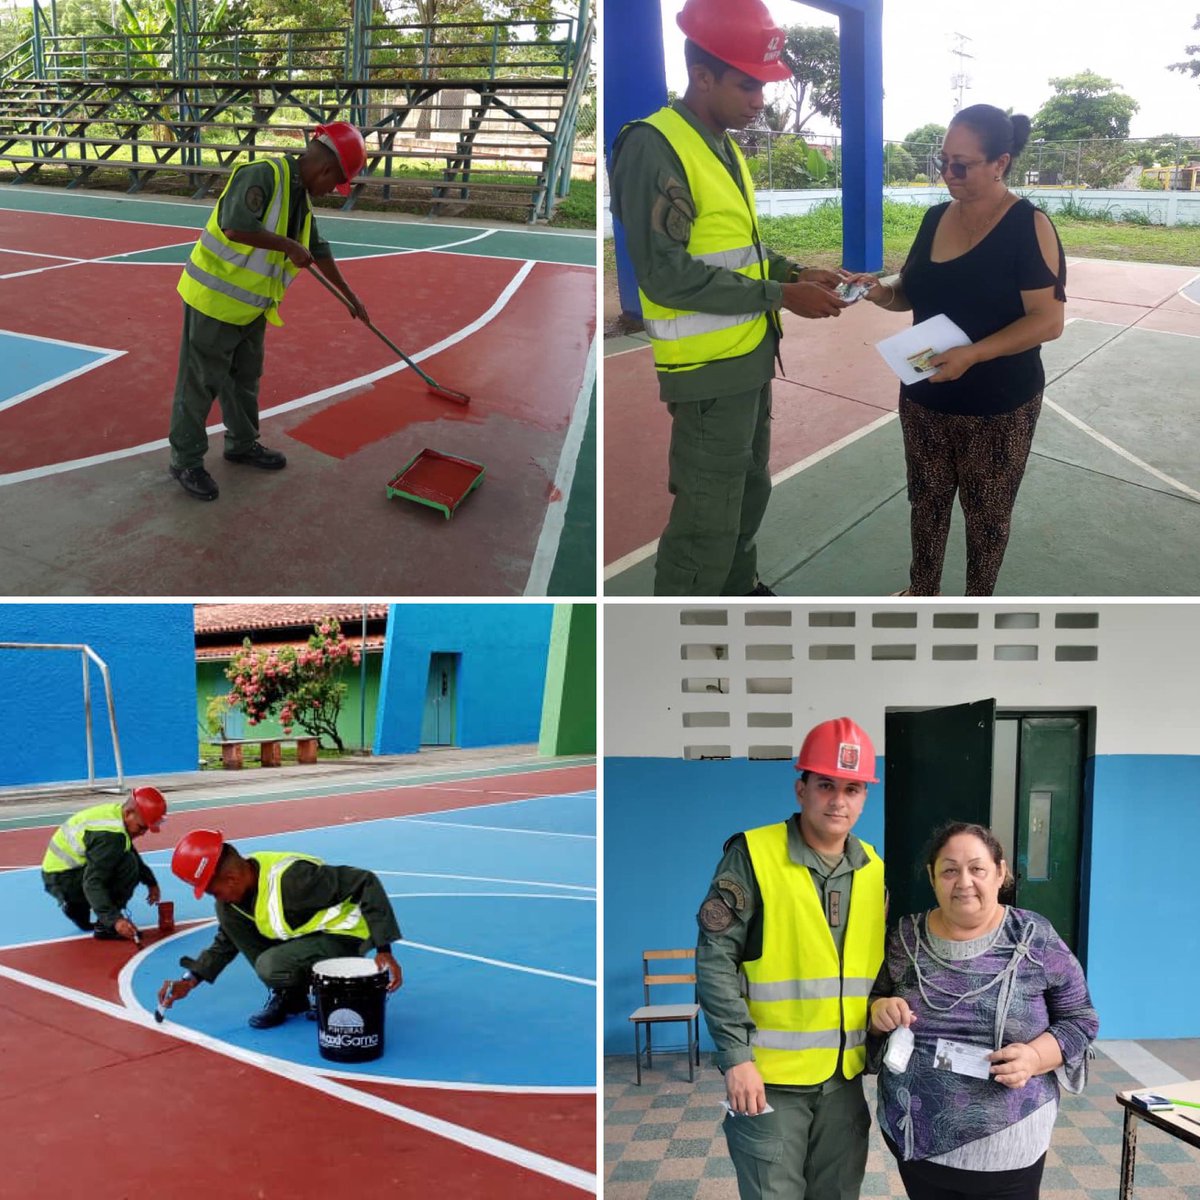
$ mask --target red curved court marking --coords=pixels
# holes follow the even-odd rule
[[[441,790],[441,785],[400,785],[362,792],[333,791],[326,795],[234,805],[211,804],[168,810],[168,820],[158,833],[148,832],[137,844],[142,854],[172,850],[186,821],[188,828],[217,824],[230,840],[295,832],[344,824],[498,804],[520,798],[510,790],[497,793],[488,784],[503,784],[506,790],[524,785],[523,797],[531,798],[586,791],[595,788],[596,769],[593,765],[455,781],[456,791]],[[27,866],[41,863],[49,833],[59,824],[58,820],[43,826],[0,831],[0,867]]]
[[[129,352],[118,364],[108,364],[84,381],[72,381],[0,415],[0,476],[53,465],[62,460],[63,428],[71,428],[72,461],[143,446],[164,445],[178,356],[183,304],[174,290],[180,271],[179,265],[124,267],[107,264],[73,266],[70,288],[64,288],[55,273],[30,276],[0,285],[5,327],[13,332],[52,337],[69,335],[72,340]],[[374,322],[404,349],[430,347],[480,317],[510,282],[520,266],[511,260],[473,259],[463,255],[438,254],[429,268],[398,281],[396,266],[389,258],[344,263],[345,273],[366,304]],[[325,389],[337,390],[357,376],[395,367],[396,356],[313,282],[298,278],[283,305],[284,328],[269,330],[260,404],[263,413]]]
[[[97,1146],[99,1111],[115,1123],[120,1115],[154,1112],[156,1128],[151,1136],[103,1136],[103,1180],[127,1195],[175,1195],[179,1189],[230,1196],[386,1195],[503,1198],[518,1196],[551,1200],[579,1196],[579,1189],[396,1119],[396,1109],[380,1098],[337,1085],[302,1082],[266,1069],[247,1070],[245,1063],[127,1019],[121,1011],[99,1012],[8,978],[0,978],[0,1047],[10,1068],[0,1082],[0,1120],[5,1130],[5,1184],[11,1195],[72,1195],[78,1191],[82,1147]]]
[[[471,395],[473,403],[462,408],[431,396],[418,376],[407,369],[345,399],[335,400],[288,430],[290,436],[338,459],[428,418],[431,409],[451,420],[474,422],[497,416],[545,430],[566,429],[573,416],[595,326],[594,270],[587,268],[535,263],[499,317],[467,339],[431,354],[412,355],[435,381]]]

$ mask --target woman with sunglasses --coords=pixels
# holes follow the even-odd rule
[[[967,546],[966,596],[992,595],[1009,537],[1012,513],[1039,414],[1045,377],[1040,355],[1041,343],[1060,337],[1064,323],[1066,269],[1061,244],[1049,217],[1008,190],[1006,179],[1030,132],[1030,119],[981,104],[963,109],[953,118],[935,161],[950,193],[950,201],[928,209],[901,273],[883,281],[870,274],[849,277],[871,285],[866,298],[891,311],[913,311],[915,324],[943,312],[970,337],[972,343],[932,357],[937,373],[918,383],[902,385],[899,410],[906,459],[912,548],[909,585],[900,595],[939,595],[944,554],[956,492],[964,512]]]

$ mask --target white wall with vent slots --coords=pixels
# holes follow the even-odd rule
[[[1001,708],[1096,708],[1096,754],[1200,754],[1200,605],[1069,602],[1051,604],[826,604],[780,605],[718,604],[608,604],[605,613],[605,755],[613,756],[776,758],[794,756],[806,731],[818,721],[845,714],[863,724],[881,754],[887,709],[936,707],[993,697]]]

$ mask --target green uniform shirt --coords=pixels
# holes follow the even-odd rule
[[[253,231],[265,230],[262,220],[273,195],[275,175],[269,163],[260,160],[243,167],[234,175],[219,201],[218,221],[222,229]],[[304,189],[300,176],[298,159],[289,155],[284,157],[289,177],[290,192],[287,236],[295,240],[299,239],[304,213]],[[310,234],[309,252],[316,258],[333,258],[329,244],[319,234],[314,213]]]
[[[708,265],[689,255],[686,247],[696,207],[680,159],[662,133],[650,126],[636,123],[623,130],[613,148],[610,171],[612,215],[623,225],[627,250],[641,289],[662,306],[721,315],[774,311],[782,306],[781,282],[793,280],[801,267],[784,257],[767,250],[768,280],[755,280],[725,268]],[[691,401],[731,395],[760,388],[774,376],[777,336],[771,325],[757,348],[744,356],[716,361],[689,371],[659,372],[660,398],[666,402]],[[742,190],[742,182],[727,135],[718,139],[681,100],[671,106],[697,130]]]
[[[750,1037],[755,1029],[742,992],[741,962],[762,957],[762,899],[744,834],[738,834],[727,841],[703,904],[720,904],[718,925],[729,913],[733,917],[725,928],[717,932],[700,920],[696,962],[700,1003],[717,1050],[716,1063],[723,1070],[754,1058]],[[789,859],[798,865],[809,868],[822,900],[822,905],[840,959],[844,943],[854,872],[868,864],[868,858],[857,838],[848,834],[843,858],[832,868],[803,840],[798,813],[788,823],[787,838]],[[830,1079],[821,1084],[791,1087],[786,1090],[809,1091],[831,1090],[846,1084],[840,1052],[837,1066]]]
[[[375,873],[351,866],[334,866],[297,860],[282,874],[281,895],[284,919],[292,929],[303,925],[320,911],[350,899],[358,905],[369,929],[371,946],[377,950],[388,950],[392,942],[402,937],[390,900]],[[217,901],[216,906],[218,932],[210,946],[199,955],[191,969],[200,979],[212,983],[239,952],[227,930],[242,923],[257,931],[253,915],[256,896],[255,889],[237,906]]]
[[[123,915],[121,905],[114,900],[111,891],[111,881],[117,876],[126,857],[130,854],[137,864],[137,882],[148,887],[157,886],[156,877],[132,844],[127,847],[125,836],[119,833],[104,831],[89,831],[84,836],[85,865],[80,869],[84,896],[102,926],[110,927]],[[71,872],[60,872],[60,878]]]

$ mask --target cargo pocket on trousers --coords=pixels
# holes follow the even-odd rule
[[[736,1162],[739,1157],[767,1163],[777,1163],[783,1158],[784,1150],[783,1140],[777,1131],[776,1122],[770,1119],[775,1114],[766,1114],[756,1117],[727,1114],[724,1123],[724,1130],[731,1156]]]

